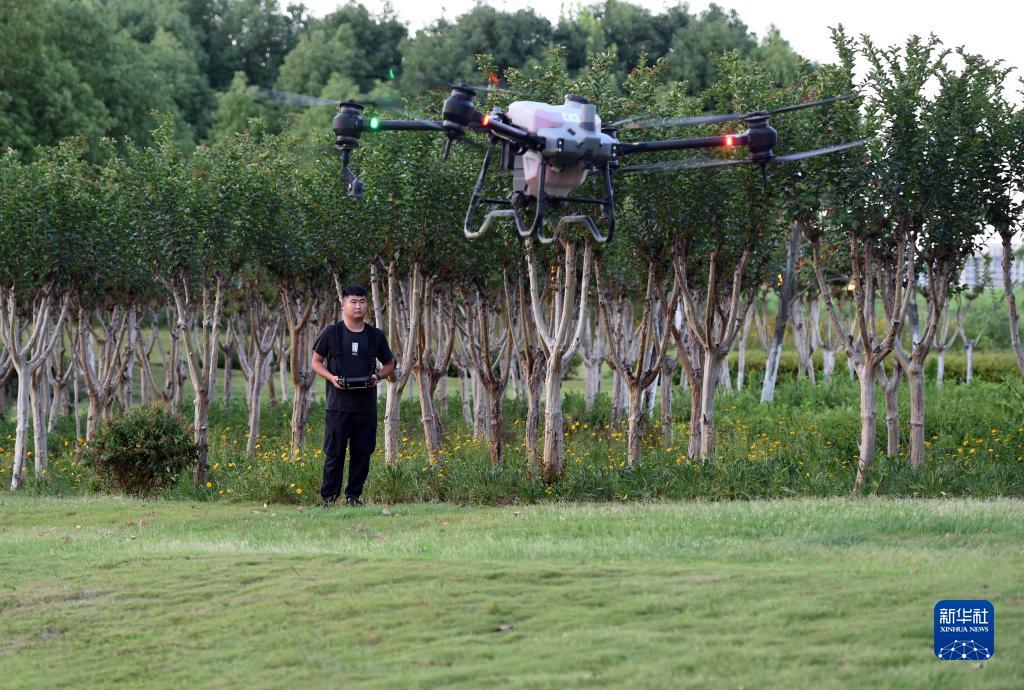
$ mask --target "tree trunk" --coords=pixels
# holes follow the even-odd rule
[[[728,357],[726,354],[722,359],[719,365],[720,369],[717,385],[728,392],[732,392],[732,382],[728,362]]]
[[[753,310],[752,306],[747,311],[740,333],[738,345],[738,363],[736,383],[736,391],[742,391],[744,387],[745,379],[747,341],[752,322]]]
[[[474,422],[474,416],[472,410],[472,405],[470,391],[468,383],[471,381],[470,376],[465,369],[459,368],[459,374],[461,390],[461,403],[463,419],[464,423],[468,426],[472,426]]]
[[[1009,309],[1009,323],[1011,343],[1020,373],[1024,376],[1024,351],[1022,347],[1017,308],[1011,273],[1013,256],[1012,241],[1013,233],[1008,229],[999,229],[1002,240],[1002,248],[1003,252],[1001,265],[1002,269],[1005,295]]]
[[[448,412],[447,378],[447,371],[438,379],[434,401],[435,410],[439,413],[439,418],[442,419],[447,416]]]
[[[611,429],[621,429],[623,425],[623,419],[627,400],[626,391],[626,383],[622,376],[618,372],[612,371],[611,376]]]
[[[247,455],[254,456],[258,438],[260,423],[261,408],[260,401],[262,389],[262,382],[256,377],[251,386],[252,391],[248,417]]]
[[[103,408],[102,404],[98,396],[87,388],[87,396],[88,402],[87,406],[86,427],[86,441],[90,442],[94,439],[101,421]]]
[[[811,340],[804,317],[802,298],[794,298],[791,308],[793,337],[798,359],[797,379],[805,375],[811,384],[816,383],[812,357]]]
[[[472,389],[473,409],[473,426],[474,438],[479,439],[486,438],[488,422],[489,407],[485,399],[484,388],[481,382],[478,370],[473,368],[470,373],[470,378]]]
[[[194,402],[194,440],[199,448],[198,460],[193,473],[195,482],[201,486],[206,485],[208,474],[209,437],[209,426],[208,421],[209,401],[204,390],[196,391]]]
[[[897,363],[894,372],[891,377],[878,373],[883,391],[886,408],[887,449],[886,454],[891,457],[898,455],[900,448],[900,425],[898,401],[899,384],[902,378],[902,369]]]
[[[973,376],[973,355],[975,344],[971,341],[969,339],[965,346],[966,364],[966,383],[971,383]]]
[[[944,379],[944,363],[946,348],[936,348],[936,355],[937,364],[936,371],[936,385],[941,386]]]
[[[793,224],[788,245],[786,262],[781,291],[779,295],[779,311],[776,317],[774,336],[766,361],[765,379],[762,386],[761,403],[771,402],[773,400],[786,325],[789,318],[789,309],[795,289],[795,265],[800,249],[800,236],[803,225],[798,221]]]
[[[424,438],[430,464],[437,464],[442,462],[441,451],[441,440],[440,427],[434,411],[429,370],[423,367],[416,367],[413,372],[417,382],[420,401],[421,413],[421,420],[424,432]]]
[[[877,410],[876,409],[876,392],[874,367],[869,364],[857,366],[857,371],[860,387],[860,411],[861,429],[859,449],[859,459],[854,491],[855,495],[860,495],[863,491],[873,463],[875,447]]]
[[[22,485],[24,477],[24,467],[27,453],[29,420],[31,412],[30,403],[30,375],[26,364],[15,362],[18,380],[16,410],[16,424],[15,443],[11,489],[16,491]]]
[[[672,377],[676,364],[675,360],[664,357],[660,376],[662,380],[660,392],[662,440],[664,447],[670,447],[674,440],[672,397],[673,382]]]
[[[601,377],[601,365],[602,363],[600,359],[594,360],[587,359],[584,361],[585,369],[584,377],[585,381],[585,410],[590,413],[593,409],[596,398],[600,391]]]
[[[628,387],[628,414],[627,437],[627,465],[631,467],[638,465],[642,458],[642,444],[644,420],[642,406],[642,391],[639,386],[634,384]]]
[[[308,419],[310,407],[308,403],[309,397],[307,393],[309,388],[300,382],[295,387],[292,399],[292,412],[290,425],[291,443],[291,452],[293,456],[298,455],[301,451],[305,444],[305,438],[308,425]]]
[[[549,483],[554,483],[560,478],[564,470],[564,430],[561,400],[561,372],[562,356],[557,352],[548,358],[545,383],[546,389],[544,420],[544,450],[543,455],[545,480]]]
[[[836,361],[836,349],[822,346],[823,364],[823,369],[822,373],[824,381],[829,384],[832,380]]]
[[[715,430],[714,426],[715,394],[721,370],[721,365],[724,355],[712,350],[704,350],[704,375],[701,388],[700,407],[700,428],[701,434],[700,457],[705,460],[712,458],[715,452]]]
[[[528,465],[533,475],[538,475],[540,471],[541,454],[539,444],[539,438],[541,398],[544,381],[541,374],[543,370],[537,365],[538,372],[532,376],[526,376],[525,387],[526,385],[527,411],[525,423],[525,453]]]
[[[695,382],[690,385],[691,409],[690,413],[687,457],[692,460],[701,457],[701,413],[702,387]],[[703,371],[699,369],[697,373],[701,381],[703,380]]]
[[[496,389],[487,391],[490,399],[490,423],[488,427],[489,431],[489,447],[492,464],[496,465],[501,463],[503,459],[503,448],[502,444],[503,430],[503,421],[502,414],[503,396],[501,391]]]
[[[45,408],[46,403],[44,386],[46,385],[46,375],[44,371],[45,364],[38,368],[31,378],[30,397],[30,406],[32,418],[35,478],[39,481],[45,481],[48,462],[48,453]]]
[[[402,391],[407,379],[402,379],[398,381],[387,380],[387,392],[385,405],[384,428],[385,462],[389,465],[395,465],[399,462],[401,447],[400,415]]]
[[[924,386],[924,372],[922,362],[912,361],[908,371],[908,381],[910,392],[910,466],[915,470],[919,470],[924,466],[925,458],[924,452],[925,440],[924,405],[925,401]]]
[[[222,349],[224,356],[224,372],[223,395],[223,402],[226,408],[230,403],[232,392],[233,348],[231,346]]]
[[[46,428],[48,433],[53,433],[58,419],[60,415],[66,393],[64,384],[58,381],[53,381],[52,386],[53,396],[52,394],[51,403],[47,418]],[[3,412],[0,412],[1,417]]]
[[[77,373],[73,378],[72,386],[73,390],[73,401],[75,422],[76,434],[76,439],[82,439],[81,421],[79,407],[79,387]]]

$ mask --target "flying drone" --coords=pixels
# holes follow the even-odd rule
[[[561,229],[569,225],[585,225],[599,244],[611,239],[615,229],[614,175],[730,165],[757,164],[766,173],[768,164],[808,159],[863,145],[867,139],[796,153],[776,156],[777,131],[768,123],[771,116],[848,99],[853,95],[836,96],[767,111],[649,120],[627,119],[604,126],[594,104],[582,96],[567,94],[561,106],[526,100],[512,102],[505,111],[497,107],[486,113],[478,111],[473,102],[480,87],[454,85],[443,105],[441,121],[418,119],[390,120],[364,116],[364,102],[349,100],[341,102],[332,123],[350,196],[360,197],[364,185],[349,167],[351,152],[358,147],[361,133],[390,130],[438,132],[446,136],[445,157],[453,143],[471,130],[485,134],[488,140],[481,169],[466,212],[464,230],[468,238],[478,237],[496,220],[511,219],[520,237],[534,237],[544,245],[553,242]],[[633,142],[621,141],[615,136],[619,128],[632,129],[721,123],[742,120],[747,130],[739,134]],[[746,159],[688,159],[624,166],[621,159],[637,154],[688,149],[727,148],[745,146],[751,156]],[[507,199],[483,198],[482,193],[487,174],[500,144],[499,168],[512,174],[512,192]],[[550,206],[598,207],[606,231],[586,212],[563,215],[550,235],[544,228],[545,210]],[[572,196],[591,172],[602,175],[604,196],[598,198]],[[479,227],[475,227],[476,212],[480,206],[490,207]],[[534,206],[532,221],[523,220],[530,206]]]

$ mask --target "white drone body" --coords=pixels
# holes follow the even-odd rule
[[[515,101],[508,106],[507,115],[512,124],[544,139],[544,148],[539,151],[530,150],[515,158],[513,188],[535,198],[538,194],[542,159],[548,159],[548,168],[545,174],[544,193],[548,197],[565,198],[586,180],[588,167],[585,163],[604,163],[613,157],[613,147],[617,142],[613,137],[601,132],[601,120],[594,105],[581,96],[567,95],[562,106],[530,101]]]

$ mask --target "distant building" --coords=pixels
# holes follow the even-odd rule
[[[979,254],[968,259],[959,277],[960,283],[972,287],[983,283],[998,288],[1002,288],[1002,250],[1001,246],[994,246],[985,254]],[[1024,260],[1017,256],[1011,264],[1011,283],[1017,286],[1024,285]]]

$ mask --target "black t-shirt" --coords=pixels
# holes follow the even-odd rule
[[[377,372],[376,359],[385,365],[393,359],[393,354],[382,331],[368,324],[360,332],[352,332],[342,321],[328,326],[319,334],[313,350],[325,359],[325,364],[330,372],[336,376],[349,377],[368,376]],[[376,412],[376,388],[340,390],[327,380],[326,385],[327,410]]]

